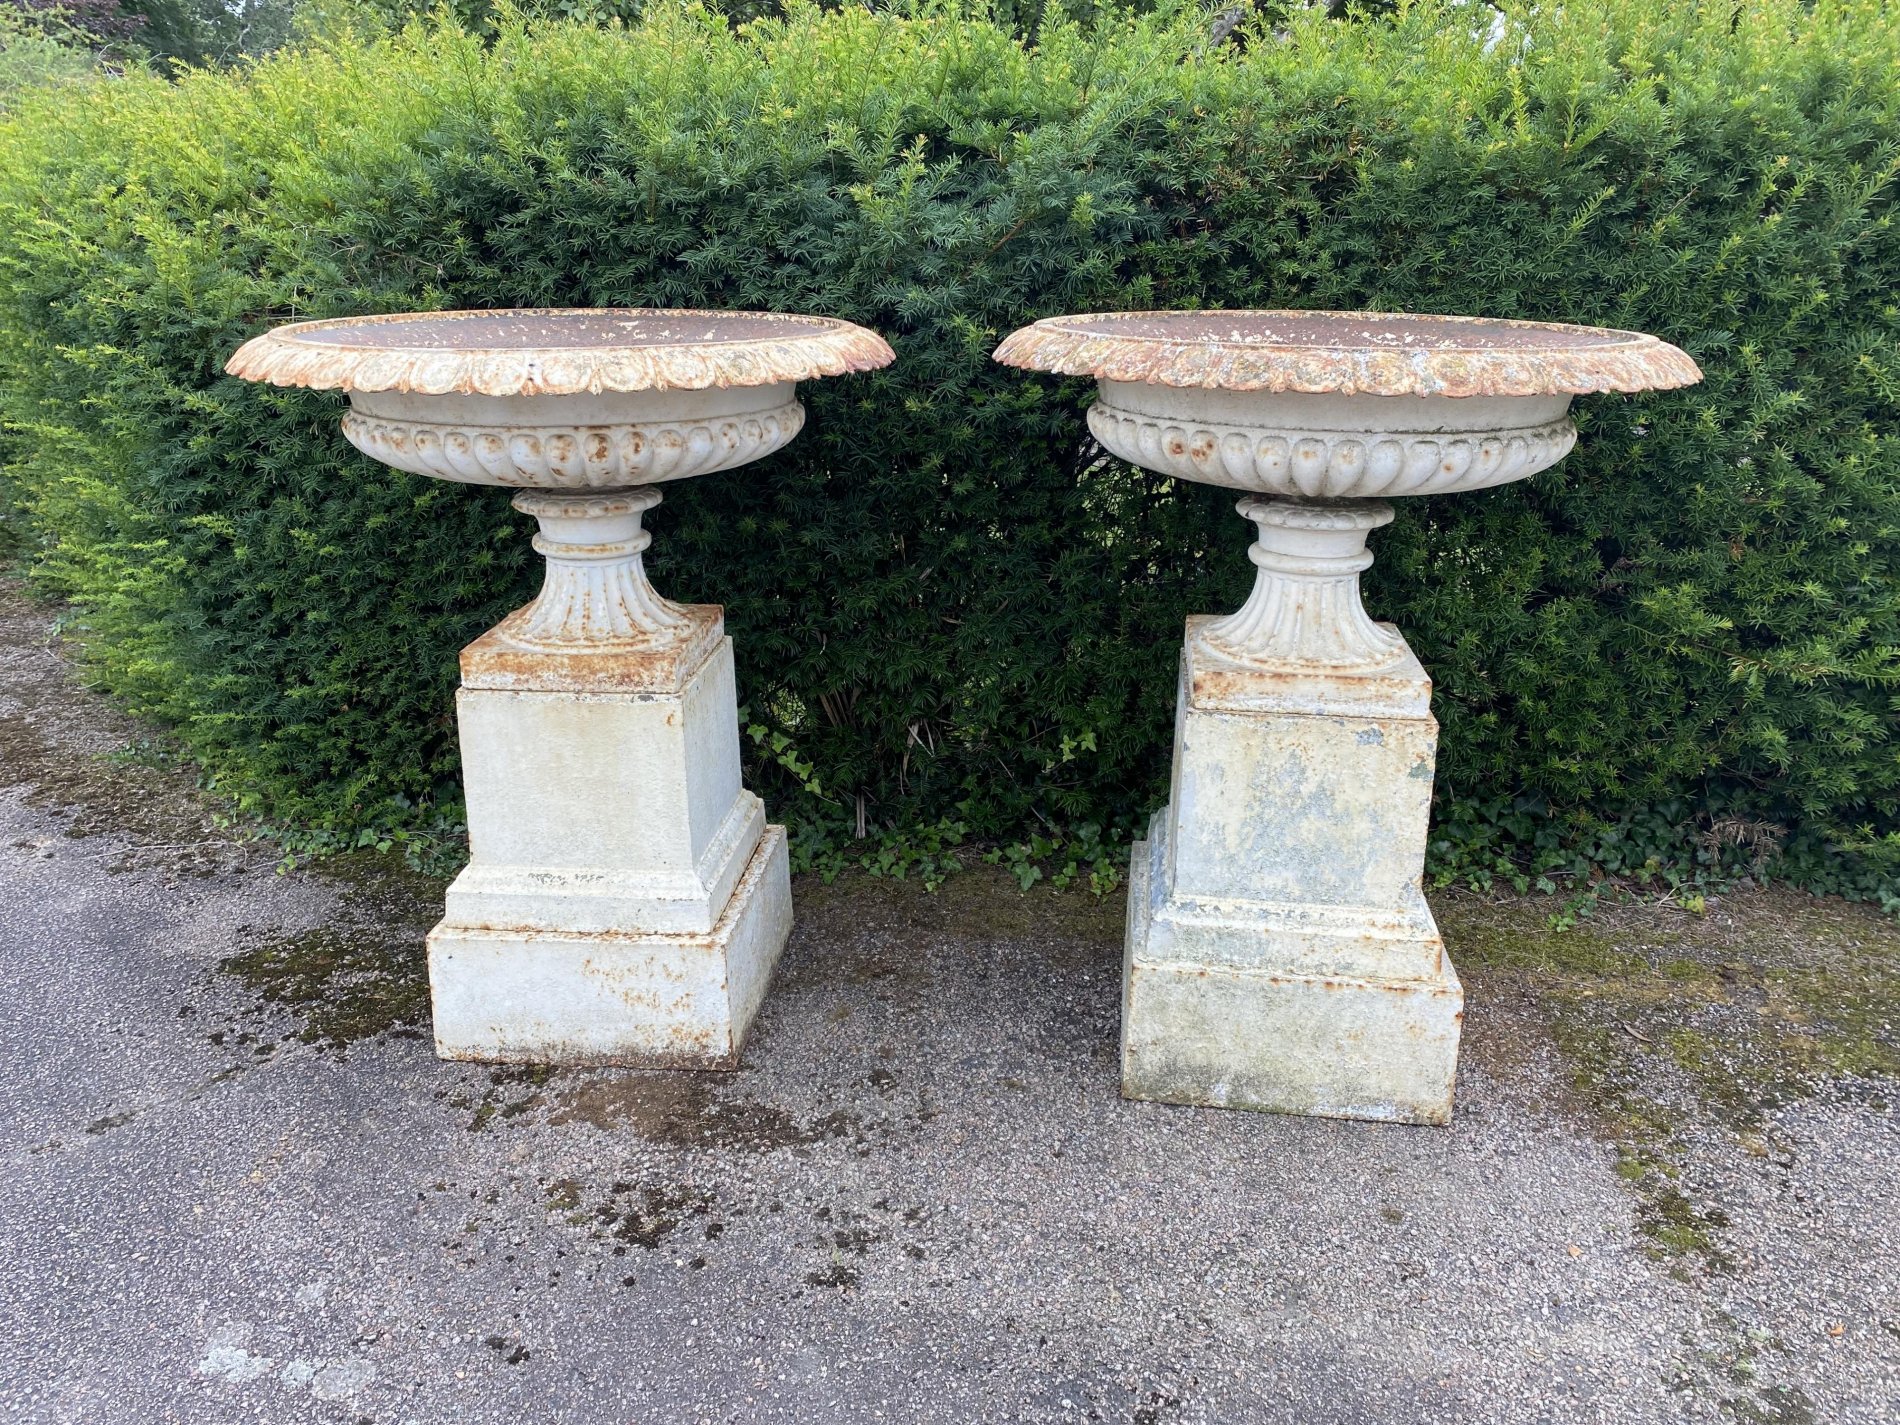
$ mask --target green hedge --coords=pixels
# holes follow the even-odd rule
[[[1420,3],[1360,24],[1305,14],[1210,47],[1201,11],[1045,24],[1033,47],[988,21],[798,9],[736,30],[708,11],[658,9],[632,29],[507,25],[491,44],[442,28],[313,44],[234,73],[96,83],[22,102],[0,125],[0,447],[46,586],[72,599],[103,685],[173,724],[250,809],[344,832],[455,815],[454,651],[533,590],[538,562],[505,496],[387,472],[344,445],[334,397],[256,389],[219,374],[241,340],[287,318],[463,304],[710,305],[835,313],[883,331],[900,358],[887,372],[808,385],[809,427],[787,452],[750,470],[668,488],[650,567],[664,593],[727,604],[760,790],[813,844],[849,830],[1005,837],[1084,824],[1121,836],[1163,793],[1182,616],[1237,605],[1252,576],[1229,497],[1101,461],[1085,444],[1086,384],[1030,378],[987,361],[999,335],[1034,316],[1101,308],[1239,305],[1415,309],[1571,320],[1651,330],[1689,349],[1709,378],[1688,392],[1580,402],[1581,446],[1555,471],[1502,491],[1412,502],[1378,539],[1367,603],[1401,625],[1438,683],[1441,823],[1469,845],[1604,843],[1640,822],[1762,845],[1769,823],[1860,845],[1899,828],[1900,236],[1894,225],[1900,34],[1881,2],[1569,0],[1493,23],[1488,6]]]

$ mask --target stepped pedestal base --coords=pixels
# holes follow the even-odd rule
[[[1123,1092],[1134,1099],[1437,1125],[1449,1122],[1463,997],[1420,887],[1436,739],[1426,676],[1394,630],[1378,626],[1398,651],[1371,670],[1249,666],[1204,636],[1213,620],[1190,619],[1178,700],[1172,798],[1132,854],[1123,1004]]]
[[[444,1059],[714,1069],[736,1068],[743,1039],[791,928],[792,916],[785,831],[769,825],[715,927],[703,934],[484,929],[443,921],[428,938],[437,1053]]]
[[[1427,950],[1429,941],[1395,947],[1389,921],[1367,914],[1356,927],[1339,918],[1317,927],[1292,907],[1262,910],[1249,922],[1232,922],[1208,937],[1203,960],[1153,959],[1164,844],[1158,835],[1133,847],[1122,1013],[1123,1094],[1131,1099],[1333,1117],[1438,1125],[1450,1122],[1463,996],[1459,980],[1441,955],[1439,972],[1425,979],[1378,978],[1298,969],[1326,961],[1329,944],[1348,937],[1405,950]]]
[[[762,804],[741,785],[732,649],[718,607],[667,605],[665,624],[642,636],[549,647],[536,643],[533,605],[464,649],[458,713],[470,831],[470,862],[447,890],[445,917],[428,938],[437,1051],[445,1059],[732,1069],[789,930],[792,916],[785,832],[766,824]],[[603,612],[583,603],[576,620],[591,626],[651,602],[643,594]]]

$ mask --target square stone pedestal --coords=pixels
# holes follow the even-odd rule
[[[732,649],[717,606],[697,606],[677,636],[653,651],[550,653],[521,648],[509,638],[516,615],[463,650],[458,715],[470,833],[471,861],[448,889],[445,917],[428,938],[437,1053],[448,1059],[732,1068],[792,923],[784,829],[766,824],[761,802],[741,786]]]
[[[1189,620],[1178,701],[1171,799],[1132,854],[1123,1008],[1123,1089],[1128,1098],[1438,1125],[1449,1121],[1463,996],[1421,889],[1437,729],[1429,710],[1430,682],[1408,648],[1399,663],[1371,675],[1272,672],[1224,658],[1195,636],[1208,619]]]

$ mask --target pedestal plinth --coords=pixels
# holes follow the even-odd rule
[[[1407,1122],[1444,1123],[1449,1119],[1463,996],[1420,888],[1437,730],[1429,709],[1430,679],[1388,625],[1402,657],[1376,673],[1265,670],[1223,656],[1206,635],[1220,620],[1192,619],[1181,663],[1171,799],[1133,850],[1123,998],[1123,1090],[1130,1098]]]
[[[656,490],[592,496],[523,495],[516,505],[538,516],[550,572],[542,596],[464,649],[457,705],[470,833],[470,862],[448,889],[445,918],[428,937],[437,1053],[457,1059],[731,1068],[792,924],[784,829],[766,824],[761,801],[741,785],[733,656],[719,607],[673,605],[653,593],[640,566],[642,513],[660,500]]]

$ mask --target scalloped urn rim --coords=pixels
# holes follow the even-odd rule
[[[890,364],[896,355],[879,334],[841,319],[792,313],[648,308],[505,308],[383,314],[296,322],[273,328],[243,344],[225,365],[228,375],[276,385],[350,391],[535,396],[766,386],[875,369]]]
[[[1277,309],[1215,309],[1081,314],[1046,318],[1013,331],[992,353],[996,361],[1021,368],[1117,381],[1210,389],[1385,396],[1549,396],[1670,389],[1697,383],[1703,376],[1693,360],[1678,348],[1646,333],[1568,324],[1431,314]]]

